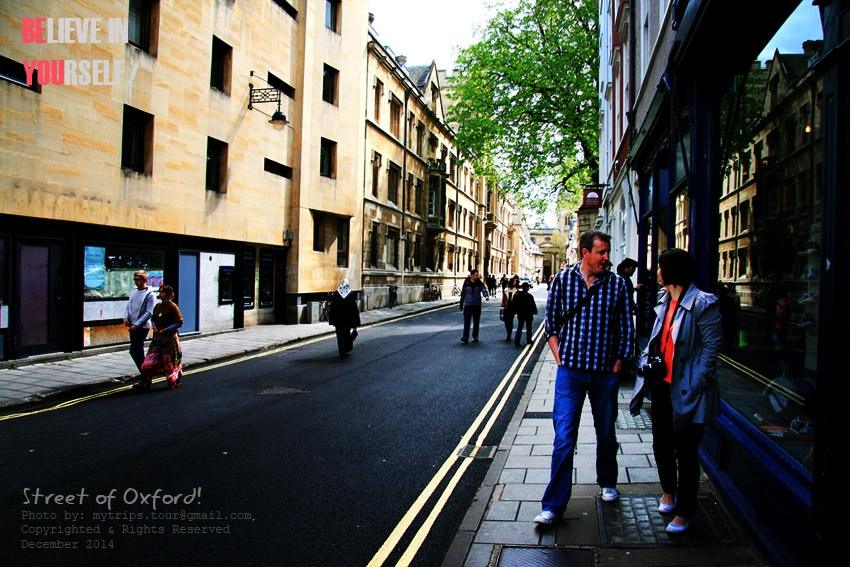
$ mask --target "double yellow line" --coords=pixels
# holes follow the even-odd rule
[[[460,461],[460,465],[443,489],[438,499],[396,564],[402,566],[411,564],[428,535],[433,525],[487,437],[515,388],[543,333],[542,323],[535,333],[533,342],[521,352],[483,408],[444,463],[407,511],[387,539],[368,564],[368,567],[382,567],[398,546],[405,534],[425,509],[426,504],[432,497],[454,466]],[[488,421],[475,439],[475,450],[470,457],[462,457],[457,454],[467,445],[489,414]]]

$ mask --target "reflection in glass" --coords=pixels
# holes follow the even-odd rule
[[[823,82],[812,66],[822,48],[819,25],[803,25],[812,19],[800,16],[800,9],[818,10],[805,1],[763,52],[764,59],[754,62],[748,72],[737,77],[723,100],[721,150],[724,164],[722,194],[719,200],[718,288],[725,344],[718,373],[723,399],[810,470],[813,466],[814,410],[817,377],[818,311],[822,202],[820,177],[822,157],[821,103]],[[789,49],[790,37],[797,37],[796,49]]]

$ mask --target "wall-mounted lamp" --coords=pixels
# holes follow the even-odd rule
[[[252,83],[249,83],[249,95],[248,110],[256,110],[262,114],[270,118],[269,123],[277,130],[281,130],[290,123],[287,118],[281,111],[281,91],[274,87],[264,88],[255,88]],[[264,103],[277,102],[277,109],[271,116],[262,111],[253,107],[254,104]],[[269,84],[269,83],[258,76],[252,69],[249,76],[258,78]]]

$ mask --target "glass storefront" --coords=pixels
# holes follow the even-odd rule
[[[83,274],[84,322],[122,320],[130,290],[134,289],[133,273],[138,270],[146,270],[148,274],[147,285],[156,290],[163,284],[164,252],[139,248],[87,245],[82,252],[84,265]]]
[[[821,165],[823,156],[821,118],[823,82],[812,66],[823,45],[819,8],[804,0],[767,45],[747,72],[736,77],[722,104],[721,147],[724,166],[722,192],[719,202],[718,283],[725,347],[720,359],[718,375],[724,400],[807,469],[813,470],[815,397],[818,379],[817,367],[820,248],[822,241],[822,200]]]

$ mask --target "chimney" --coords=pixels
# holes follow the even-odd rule
[[[399,66],[404,67],[407,61],[407,57],[404,55],[397,55],[395,59],[399,65]]]

